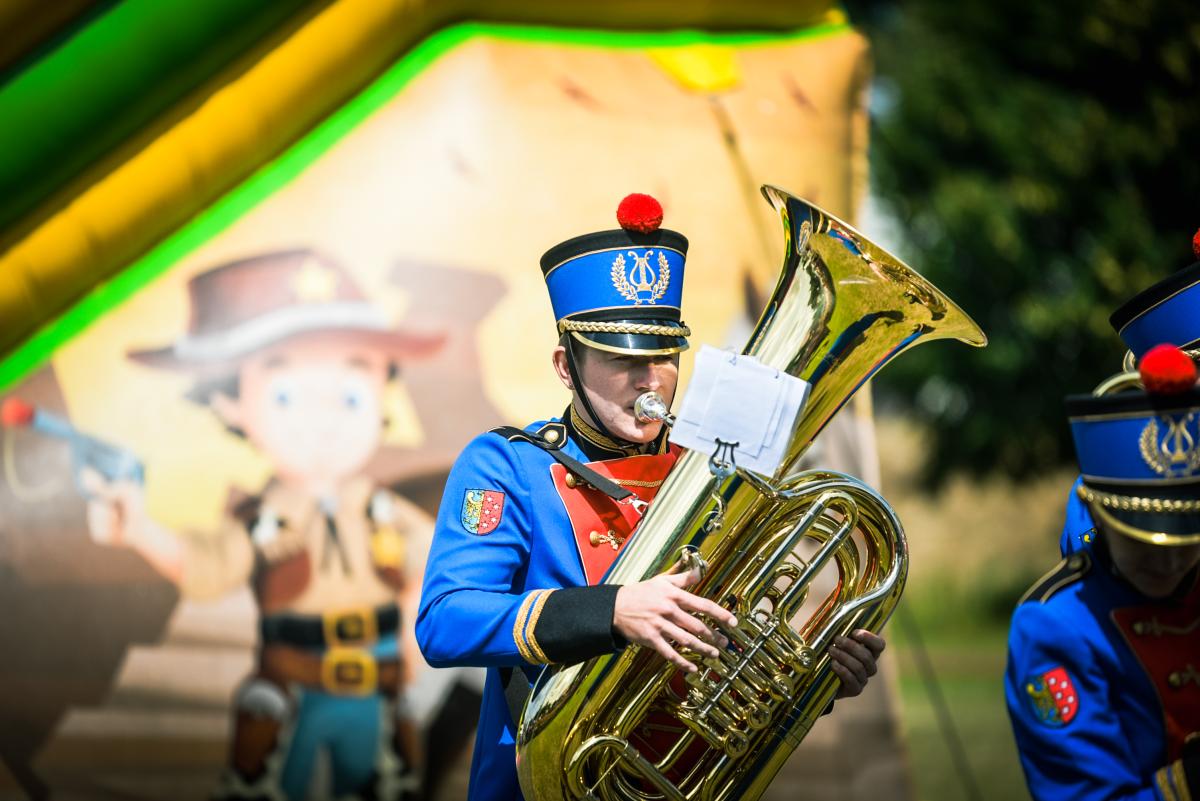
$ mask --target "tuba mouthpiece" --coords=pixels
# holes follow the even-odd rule
[[[669,427],[674,425],[675,416],[669,413],[667,405],[661,396],[656,392],[651,391],[642,394],[636,400],[634,406],[634,413],[637,420],[642,423],[659,421],[664,423]]]

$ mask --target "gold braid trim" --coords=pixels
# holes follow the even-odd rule
[[[1156,771],[1155,776],[1155,782],[1160,793],[1165,801],[1179,801],[1178,797],[1174,791],[1171,770],[1172,766],[1167,766]]]
[[[1077,492],[1080,498],[1089,503],[1097,503],[1105,507],[1125,511],[1163,513],[1189,513],[1200,512],[1200,500],[1188,499],[1166,499],[1119,495],[1088,488],[1081,485]]]
[[[650,488],[661,486],[663,480],[646,481],[633,479],[622,479],[612,478],[611,480],[622,486],[628,486]]]
[[[536,660],[530,660],[543,664],[549,664],[550,661],[540,646],[536,639],[534,632],[546,601],[554,590],[546,590],[539,596],[532,609],[528,624],[528,644],[537,658]]]
[[[1172,765],[1172,773],[1175,781],[1176,791],[1180,801],[1192,801],[1186,773],[1181,760],[1176,760]]]
[[[533,652],[525,643],[524,635],[525,623],[528,617],[529,611],[540,594],[545,591],[537,590],[526,596],[519,607],[513,629],[513,638],[518,650],[525,661],[536,664],[537,660]]]
[[[628,455],[638,455],[644,446],[634,443],[622,443],[607,436],[584,420],[573,404],[570,407],[570,420],[573,428],[584,438],[602,449]]]
[[[691,329],[683,324],[676,326],[641,324],[626,322],[599,322],[577,321],[565,319],[557,323],[560,334],[569,331],[603,333],[628,334],[636,334],[691,337]]]

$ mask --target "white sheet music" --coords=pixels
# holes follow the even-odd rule
[[[717,448],[716,442],[737,443],[733,454],[737,465],[763,475],[771,476],[782,461],[793,425],[807,398],[810,386],[807,382],[762,364],[750,356],[736,354],[704,345],[697,354],[692,379],[683,400],[669,439],[680,446],[710,454]]]

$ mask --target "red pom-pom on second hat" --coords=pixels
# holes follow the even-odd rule
[[[1198,229],[1194,235],[1192,241],[1193,247],[1193,251],[1196,257],[1196,258],[1200,259],[1200,229]]]
[[[645,234],[658,230],[663,220],[663,210],[661,204],[650,195],[634,193],[625,197],[620,203],[617,209],[617,221],[623,229]]]
[[[1149,350],[1143,357],[1138,367],[1141,380],[1147,392],[1154,394],[1177,394],[1186,392],[1195,386],[1197,378],[1197,367],[1192,358],[1172,344],[1160,344]]]

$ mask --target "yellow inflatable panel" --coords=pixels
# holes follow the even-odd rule
[[[6,354],[89,290],[125,267],[137,256],[285,148],[419,40],[451,21],[470,18],[550,24],[656,28],[719,27],[794,29],[799,26],[842,21],[826,2],[782,4],[765,0],[714,7],[709,4],[642,2],[635,4],[464,1],[459,3],[404,0],[337,0],[233,80],[224,77],[184,105],[195,108],[152,143],[91,185],[76,186],[59,195],[59,210],[37,212],[44,220],[0,256],[0,355]],[[672,59],[668,68],[677,77],[711,89],[733,79],[711,56],[692,52]]]

